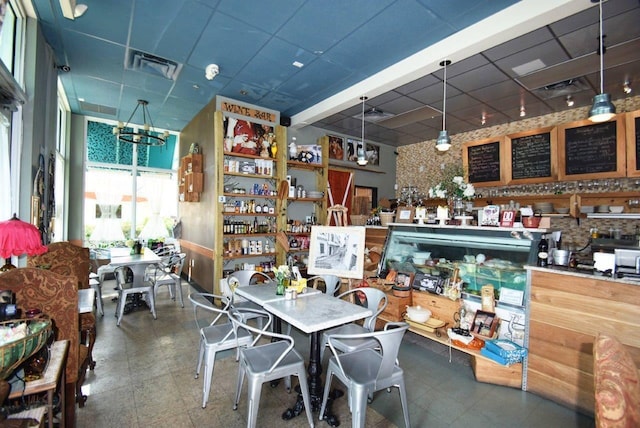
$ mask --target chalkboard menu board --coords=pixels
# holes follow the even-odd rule
[[[488,144],[475,145],[467,147],[468,175],[470,183],[479,183],[497,181],[501,180],[500,157],[500,141],[486,143]]]
[[[635,145],[636,161],[636,165],[635,169],[640,171],[640,116],[635,118]]]
[[[511,139],[511,159],[512,179],[544,178],[552,176],[551,163],[551,132],[536,134]]]
[[[587,174],[606,172],[615,172],[617,168],[617,121],[608,122],[566,129],[565,132],[565,175]]]

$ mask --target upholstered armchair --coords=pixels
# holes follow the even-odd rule
[[[16,296],[16,303],[23,313],[28,309],[38,309],[51,318],[53,322],[53,331],[57,340],[69,340],[70,342],[65,372],[67,397],[73,397],[77,390],[78,377],[81,371],[80,366],[80,361],[87,360],[87,347],[79,344],[78,296],[77,289],[77,283],[73,277],[60,275],[49,270],[28,267],[14,269],[0,274],[0,290],[12,290]],[[75,401],[67,398],[66,415],[65,421],[75,421]],[[85,365],[82,375],[87,370]]]
[[[77,289],[84,289],[89,288],[89,275],[91,268],[89,249],[84,247],[80,247],[69,242],[54,242],[48,245],[48,251],[41,255],[33,256],[29,256],[27,260],[27,266],[47,269],[56,273],[77,278]],[[95,361],[93,360],[92,353],[96,338],[96,321],[94,313],[84,313],[80,315],[80,329],[81,335],[80,340],[88,346],[89,367],[92,371],[95,366]],[[81,408],[84,403],[80,402]]]

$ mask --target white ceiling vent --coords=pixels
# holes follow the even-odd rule
[[[173,61],[146,53],[139,51],[130,50],[129,52],[127,64],[127,69],[146,73],[172,80],[176,80],[176,79],[183,65]]]
[[[578,78],[574,79],[569,79],[539,88],[532,91],[543,99],[547,99],[574,94],[589,89],[589,86],[581,80],[583,79]]]

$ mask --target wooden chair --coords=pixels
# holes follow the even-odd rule
[[[348,208],[340,204],[331,206],[327,210],[327,215],[326,224],[327,226],[331,225],[332,218],[334,220],[337,226],[348,226],[348,214],[347,216]]]
[[[88,358],[88,348],[80,343],[79,336],[78,300],[77,283],[74,278],[57,274],[49,270],[27,267],[10,270],[0,275],[0,289],[13,291],[16,296],[16,303],[23,313],[28,309],[37,308],[53,320],[53,328],[56,340],[69,339],[70,343],[65,371],[66,379],[66,391],[67,397],[71,397],[77,392],[84,379]],[[68,426],[74,426],[75,416],[75,400],[66,400],[65,418]]]

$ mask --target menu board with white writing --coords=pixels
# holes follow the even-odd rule
[[[484,142],[480,144],[468,144],[463,151],[463,156],[465,163],[465,167],[468,174],[468,182],[476,184],[481,183],[486,184],[500,182],[501,178],[501,140],[495,140],[488,142]]]
[[[531,135],[511,139],[511,179],[543,178],[551,176],[551,132]]]

